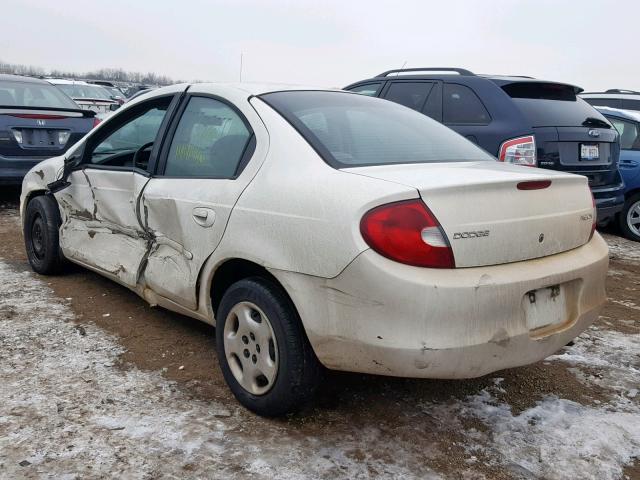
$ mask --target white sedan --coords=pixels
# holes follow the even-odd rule
[[[467,378],[538,361],[558,350],[592,323],[606,299],[604,285],[608,262],[607,245],[594,230],[594,208],[586,177],[500,163],[467,140],[424,115],[394,103],[347,92],[256,85],[193,84],[157,89],[127,104],[63,155],[38,164],[24,179],[20,209],[29,261],[36,273],[59,273],[67,260],[79,264],[129,287],[147,301],[215,325],[219,360],[226,381],[241,404],[262,415],[279,415],[293,410],[312,397],[323,368],[397,376],[431,378]]]

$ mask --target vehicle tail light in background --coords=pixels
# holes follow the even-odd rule
[[[94,128],[101,123],[101,119],[97,117],[94,117],[93,122],[93,127],[91,128]]]
[[[593,212],[593,221],[590,235],[589,240],[591,240],[596,230],[597,224],[597,210],[595,198],[592,192],[591,194],[592,198]]]
[[[535,140],[534,136],[530,135],[513,139],[503,142],[500,148],[498,157],[500,161],[520,165],[536,167],[537,163]]]
[[[10,114],[10,116],[25,119],[51,120],[64,119],[69,117],[60,115],[40,114]]]
[[[434,215],[420,199],[396,202],[377,207],[367,212],[361,220],[360,225],[361,234],[368,245],[378,253],[392,260],[409,265],[434,268],[455,268],[454,256],[446,235]]]
[[[22,144],[23,142],[23,140],[22,131],[18,129],[12,129],[12,132],[15,139],[18,144]]]

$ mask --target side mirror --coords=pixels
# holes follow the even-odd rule
[[[110,111],[113,111],[117,110],[120,106],[119,104],[115,103],[116,104],[111,104],[110,107]]]
[[[68,187],[70,184],[67,179],[73,169],[78,166],[82,158],[82,152],[77,152],[69,157],[65,157],[63,170],[60,178],[48,184],[47,186],[49,193],[55,193]]]

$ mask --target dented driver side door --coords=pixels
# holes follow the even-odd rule
[[[221,241],[234,205],[255,174],[266,153],[268,144],[266,131],[246,98],[229,99],[200,92],[197,84],[190,89],[168,133],[159,162],[157,172],[145,187],[141,200],[144,225],[154,236],[154,246],[149,252],[140,283],[162,296],[190,309],[196,309],[198,304],[197,289],[199,274],[205,262]]]
[[[55,193],[62,212],[63,222],[60,231],[60,245],[64,255],[76,262],[93,269],[133,289],[137,284],[141,268],[152,240],[140,222],[139,198],[150,177],[149,166],[155,161],[162,132],[171,106],[178,101],[173,94],[137,104],[111,120],[88,138],[81,154],[81,160],[68,177],[69,186]]]

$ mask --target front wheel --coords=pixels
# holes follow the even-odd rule
[[[306,336],[297,312],[282,288],[265,278],[253,277],[234,283],[224,294],[217,313],[216,338],[218,356],[223,375],[233,394],[242,405],[260,415],[269,416],[279,416],[297,410],[312,397],[320,381],[321,367]]]
[[[25,244],[28,260],[33,270],[41,274],[50,275],[60,272],[65,262],[64,258],[59,249],[59,231],[61,220],[57,203],[51,195],[41,195],[30,200],[26,208],[23,230]]]
[[[623,234],[628,239],[640,242],[640,193],[626,199],[623,209],[619,215],[619,224]]]

